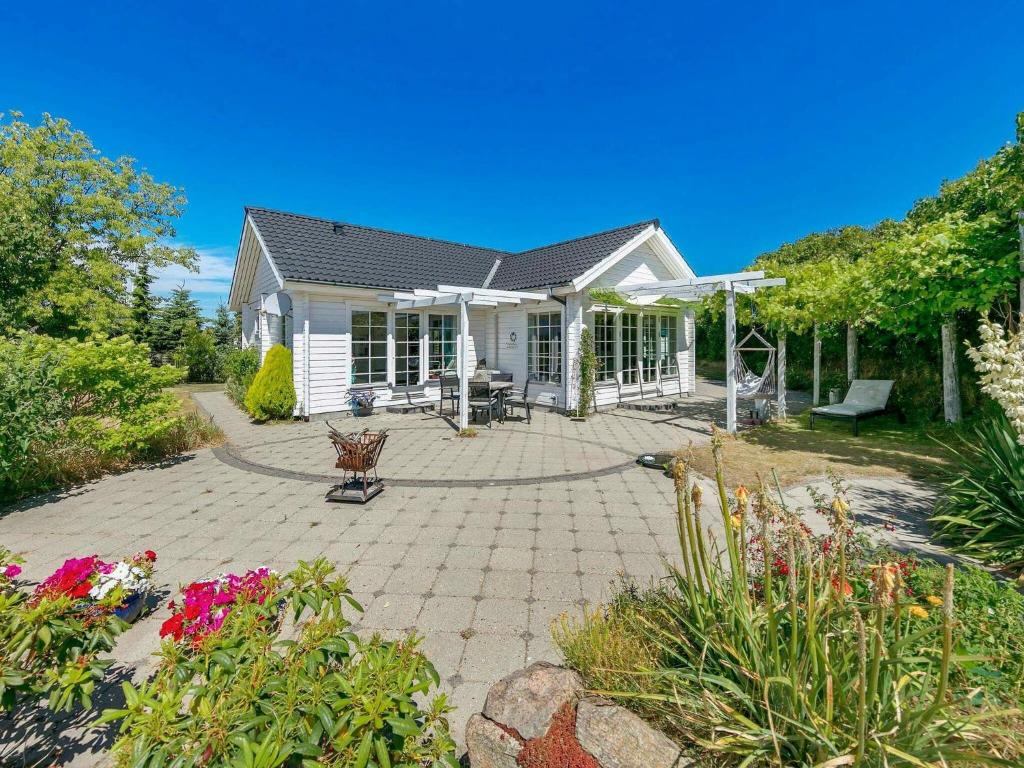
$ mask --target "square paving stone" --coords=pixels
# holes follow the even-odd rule
[[[566,530],[547,530],[542,527],[537,536],[536,543],[537,547],[542,550],[572,550],[576,545],[574,534],[570,531]]]
[[[568,617],[575,617],[581,615],[581,609],[572,602],[562,601],[553,601],[541,600],[530,604],[530,610],[528,630],[534,637],[550,637],[552,621],[564,614]]]
[[[471,626],[473,619],[476,602],[470,597],[461,597],[437,595],[426,599],[424,606],[416,622],[417,630],[446,630],[458,632]]]
[[[524,599],[530,596],[532,576],[524,571],[492,570],[485,574],[481,593],[484,597],[495,598],[507,598]]]
[[[534,552],[529,549],[523,549],[499,547],[492,551],[489,565],[493,570],[516,571],[525,572],[533,566]]]
[[[421,596],[385,593],[374,598],[366,608],[360,623],[364,627],[402,630],[414,626],[424,604],[424,600]]]
[[[529,606],[524,599],[494,598],[485,598],[477,604],[472,626],[477,632],[496,634],[520,634],[528,629]]]
[[[464,681],[492,683],[525,665],[526,641],[519,637],[509,635],[489,634],[476,634],[468,640],[463,655],[459,673]]]
[[[598,551],[582,551],[578,555],[579,570],[586,574],[607,574],[609,577],[623,569],[623,560],[616,552]]]
[[[571,602],[580,599],[582,595],[579,579],[575,574],[547,572],[538,572],[533,575],[531,591],[531,596],[538,600],[547,601],[567,601]]]
[[[578,569],[577,554],[569,550],[553,549],[551,550],[539,550],[534,553],[534,569],[539,572],[575,573]]]
[[[449,550],[448,546],[438,546],[414,544],[407,551],[403,559],[403,566],[409,566],[428,567],[435,568],[445,562],[448,556]]]
[[[436,569],[417,566],[403,566],[395,569],[383,588],[388,592],[404,594],[424,594],[430,590],[438,574]]]
[[[446,559],[446,565],[450,568],[482,568],[488,565],[491,555],[491,551],[488,547],[478,546],[454,546],[449,549],[449,553]]]
[[[357,564],[347,572],[346,577],[350,588],[356,591],[372,592],[382,588],[394,572],[392,568],[379,566]]]
[[[451,596],[474,596],[478,594],[482,585],[484,574],[483,569],[471,569],[447,568],[441,571],[432,589],[435,594]]]
[[[493,528],[468,527],[460,530],[455,540],[456,544],[464,546],[472,546],[487,547],[494,543],[496,532]]]
[[[498,547],[522,549],[530,549],[534,544],[536,535],[534,531],[526,529],[502,529],[497,532],[495,543]]]

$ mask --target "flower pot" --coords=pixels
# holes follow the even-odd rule
[[[128,623],[134,623],[140,615],[145,604],[145,594],[141,593],[135,593],[126,598],[125,602],[118,608],[114,610],[114,614],[119,618]]]
[[[373,405],[353,405],[353,415],[357,417],[362,417],[371,416],[373,413]]]

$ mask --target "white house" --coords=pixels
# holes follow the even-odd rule
[[[242,313],[244,346],[256,345],[262,356],[276,342],[292,349],[298,417],[347,410],[352,389],[373,389],[379,406],[407,402],[410,391],[424,399],[439,398],[438,378],[442,371],[455,371],[467,378],[483,360],[486,368],[512,373],[519,388],[529,381],[529,400],[558,409],[574,409],[578,395],[578,349],[582,327],[590,327],[596,341],[598,406],[632,399],[692,391],[694,383],[693,312],[653,296],[638,296],[626,307],[593,289],[613,289],[617,292],[662,281],[689,281],[696,276],[655,219],[517,253],[438,240],[301,215],[251,207],[246,209],[230,294],[230,308]]]

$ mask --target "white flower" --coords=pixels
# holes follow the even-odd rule
[[[101,600],[117,587],[121,587],[124,592],[129,595],[148,593],[151,589],[151,583],[142,570],[124,561],[116,564],[113,570],[107,574],[100,574],[98,581],[90,591],[89,596],[96,600]]]
[[[978,331],[982,342],[977,348],[968,348],[967,352],[980,376],[980,388],[1001,406],[1018,435],[1018,442],[1024,445],[1024,330],[1008,335],[1001,325],[983,319]]]

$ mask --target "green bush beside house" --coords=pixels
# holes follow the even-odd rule
[[[250,415],[257,421],[288,418],[292,416],[296,403],[296,398],[294,389],[291,351],[277,343],[270,348],[259,371],[255,376],[245,396],[245,406]]]

